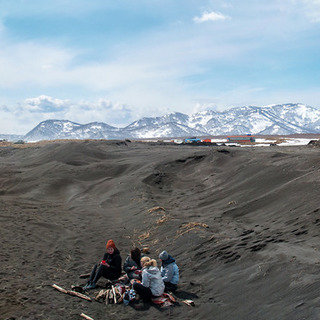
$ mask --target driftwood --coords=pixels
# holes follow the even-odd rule
[[[123,301],[123,297],[121,293],[120,292],[116,286],[115,288],[115,293],[117,297],[117,304],[119,304]]]
[[[119,297],[118,302],[119,304],[123,302],[125,294],[126,293],[121,294],[120,292],[120,299]]]
[[[91,274],[92,273],[88,273],[84,274],[80,274],[80,276],[78,277],[83,278],[89,278]]]
[[[112,284],[113,299],[114,297],[114,304],[117,304],[117,299],[115,289],[115,288]]]
[[[80,316],[88,320],[94,320],[94,319],[88,316],[83,313],[81,313]]]
[[[149,247],[145,247],[143,248],[142,248],[141,252],[145,254],[151,253],[150,252]]]
[[[182,302],[190,306],[195,306],[195,304],[193,300],[192,300],[186,299],[188,300],[183,300]]]
[[[105,299],[107,291],[108,290],[104,290],[104,288],[102,291],[101,289],[95,298],[95,300],[99,301],[101,298],[104,299]]]
[[[122,294],[119,290],[118,292],[119,297],[118,300],[118,304],[122,303],[123,301],[124,295],[125,293]]]
[[[108,298],[109,300],[109,304],[112,304],[114,299],[113,298],[113,293],[112,289],[109,289],[109,294]]]
[[[91,298],[86,295],[82,294],[81,293],[70,290],[67,290],[55,284],[53,284],[52,287],[63,293],[79,297],[80,298],[84,299],[91,302],[92,300]]]
[[[52,287],[63,293],[68,294],[68,290],[64,289],[61,287],[55,284],[53,284]]]
[[[148,213],[152,213],[152,212],[160,210],[165,212],[166,211],[163,207],[159,206],[158,206],[148,209]]]
[[[91,302],[92,300],[91,298],[86,295],[70,290],[68,290],[68,294],[71,295],[76,296],[83,299]]]
[[[106,305],[109,304],[109,297],[110,289],[108,289],[107,291],[106,289],[105,302]]]

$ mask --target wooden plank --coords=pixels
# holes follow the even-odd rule
[[[87,320],[95,320],[91,317],[90,317],[83,313],[81,313],[80,316]]]
[[[93,300],[88,296],[75,291],[69,290],[67,290],[55,284],[53,284],[52,287],[61,292],[67,294],[79,297],[80,298],[84,299],[91,302]]]

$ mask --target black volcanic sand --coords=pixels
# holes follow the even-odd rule
[[[79,319],[82,312],[96,319],[168,318],[190,319],[320,319],[320,161],[320,148],[311,146],[250,148],[175,146],[111,141],[83,141],[79,142],[55,143],[22,149],[0,148],[0,221],[1,247],[0,319]],[[58,292],[50,286],[54,283],[68,289],[74,284],[81,284],[85,281],[79,278],[80,274],[90,272],[93,264],[101,260],[106,242],[110,237],[115,241],[124,260],[132,245],[149,246],[151,258],[158,258],[158,253],[165,249],[175,257],[180,268],[181,278],[178,293],[179,305],[163,310],[152,307],[144,312],[122,305],[106,305],[96,302],[90,302]],[[180,302],[184,298],[192,298],[197,306],[190,307]],[[166,211],[148,211],[159,205]],[[94,296],[96,289],[89,293]]]

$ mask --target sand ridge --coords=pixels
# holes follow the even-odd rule
[[[95,320],[116,315],[120,319],[129,319],[136,315],[136,311],[123,305],[107,307],[97,303],[90,303],[55,292],[50,286],[55,283],[68,288],[73,284],[81,283],[80,274],[91,270],[92,265],[101,259],[107,239],[112,238],[116,243],[124,260],[132,245],[147,246],[151,248],[150,257],[157,258],[160,251],[167,249],[176,259],[181,270],[180,297],[192,297],[197,307],[180,306],[160,311],[154,308],[138,314],[140,318],[168,317],[192,319],[318,319],[320,312],[318,292],[320,281],[319,228],[320,224],[319,185],[320,177],[319,148],[310,146],[257,148],[173,146],[119,141],[69,141],[43,144],[27,148],[0,147],[0,206],[1,262],[0,313],[4,318],[29,319],[78,319],[81,312],[89,313]],[[156,207],[163,209],[149,210]]]

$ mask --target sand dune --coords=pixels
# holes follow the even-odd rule
[[[79,313],[84,312],[96,319],[140,317],[144,319],[164,318],[197,319],[320,319],[320,244],[319,239],[320,217],[320,149],[316,146],[249,148],[175,146],[114,141],[80,141],[51,143],[18,149],[11,147],[0,148],[0,208],[1,260],[0,319],[79,319]],[[90,271],[93,264],[102,258],[106,242],[110,237],[115,241],[124,260],[132,245],[151,247],[150,257],[157,258],[160,251],[167,249],[176,259],[181,271],[181,278],[178,297],[194,299],[196,307],[181,305],[161,311],[155,308],[140,313],[125,305],[107,306],[95,302],[91,303],[58,293],[50,287],[54,282],[69,289],[72,284],[82,283],[79,274]],[[166,210],[149,210],[159,205]]]

